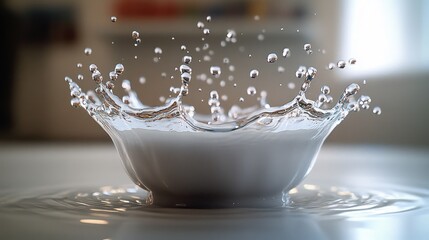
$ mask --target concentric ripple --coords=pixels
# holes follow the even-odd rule
[[[382,189],[355,189],[332,186],[323,186],[304,184],[291,190],[287,196],[288,201],[281,210],[318,216],[333,216],[350,218],[357,217],[367,217],[386,214],[392,214],[421,209],[428,205],[429,199],[429,194],[427,190],[406,188],[402,189],[398,188]],[[144,212],[158,207],[145,204],[149,194],[136,186],[105,186],[97,188],[90,188],[82,190],[76,189],[46,192],[45,193],[35,192],[24,197],[15,197],[11,195],[1,198],[0,211],[22,211],[43,214],[68,213],[74,216],[98,213],[106,213],[112,216],[127,217]]]

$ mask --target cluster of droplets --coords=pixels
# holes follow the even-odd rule
[[[329,86],[324,85],[324,86],[321,87],[321,93],[320,93],[316,102],[316,106],[320,108],[321,107],[325,104],[327,104],[332,103],[333,99],[334,98],[330,95],[329,95],[331,90],[330,90]]]
[[[98,97],[106,90],[112,92],[119,77],[124,71],[124,66],[119,62],[109,74],[109,80],[103,84],[103,77],[96,64],[90,64],[89,69],[92,79],[97,85],[95,92],[91,91],[83,93],[80,87],[69,76],[64,79],[70,85],[70,93],[72,97],[71,105],[75,107],[82,107],[86,109],[91,113],[94,108],[102,104]],[[321,87],[321,92],[316,101],[312,101],[308,102],[305,97],[305,93],[308,89],[312,80],[316,77],[317,69],[313,67],[299,66],[295,73],[295,76],[304,80],[301,86],[300,91],[295,100],[303,106],[312,106],[320,109],[333,101],[330,88],[325,85]],[[214,90],[210,92],[207,102],[210,108],[211,116],[211,120],[208,124],[216,124],[223,123],[229,119],[237,119],[243,112],[241,108],[236,105],[232,106],[227,115],[225,115],[225,110],[221,106],[220,100],[227,101],[229,96],[225,95],[220,96],[218,92]],[[182,63],[176,70],[180,72],[181,86],[178,88],[174,86],[170,87],[170,92],[176,96],[178,100],[189,94],[189,85],[192,78],[192,71],[191,64],[193,59],[185,45],[181,45],[180,50],[188,53],[182,57]],[[371,97],[362,94],[356,101],[355,96],[361,87],[357,84],[351,84],[345,90],[339,100],[337,106],[345,106],[346,111],[358,111],[361,109],[370,109]],[[203,61],[210,61],[214,52],[210,49],[210,45],[205,42],[205,38],[210,34],[210,30],[207,26],[212,17],[208,16],[205,23],[202,21],[197,22],[197,28],[201,30],[204,37],[202,39],[204,44],[200,47],[196,47],[195,52],[206,51],[209,53],[202,58]],[[144,106],[138,99],[136,93],[132,90],[130,80],[124,79],[121,85],[127,94],[122,98],[122,102],[127,105],[135,107],[140,107]],[[221,77],[222,69],[220,65],[211,65],[209,68],[210,75],[203,73],[196,76],[197,80],[205,81],[209,85],[213,83],[213,78],[217,79]],[[228,29],[224,40],[220,41],[223,48],[229,43],[237,43],[237,35],[236,31],[232,29]],[[356,59],[352,58],[347,61],[341,60],[336,63],[329,63],[327,69],[331,70],[335,68],[345,68],[346,65],[352,65],[356,64]],[[259,99],[261,108],[270,108],[266,101],[267,94],[266,91],[260,91]],[[266,61],[270,64],[274,63],[278,61],[278,56],[276,52],[272,52],[267,55]],[[132,30],[131,35],[134,41],[134,45],[137,46],[141,43],[140,33]],[[229,58],[225,57],[223,61],[230,73],[234,72],[235,68],[231,63]],[[159,46],[154,49],[155,56],[153,62],[158,62],[163,51]],[[258,92],[254,86],[248,86],[246,92],[249,97],[255,96]],[[251,69],[248,76],[252,79],[258,78],[260,74],[259,69]],[[291,50],[285,47],[280,54],[285,59],[291,57]],[[313,52],[311,44],[307,43],[302,47],[307,54],[312,54]],[[92,48],[84,48],[84,54],[88,56],[92,54]],[[381,111],[380,107],[373,107],[373,113],[379,115]],[[162,96],[158,100],[168,103],[173,98],[167,99]],[[146,78],[142,75],[138,80],[142,84],[146,83]],[[226,87],[226,80],[219,80],[220,87]],[[295,89],[295,83],[289,82],[287,86],[291,89]],[[285,72],[284,67],[278,65],[278,72]],[[77,77],[78,80],[83,80],[84,76],[80,73]],[[226,79],[233,81],[235,76],[229,75]],[[111,16],[111,22],[116,22],[118,18]],[[244,103],[244,97],[242,96],[237,100]],[[164,71],[160,76],[165,77],[168,76]],[[78,62],[77,67],[82,69],[82,64]],[[237,83],[232,83],[235,88]],[[250,53],[248,57],[253,57]],[[202,59],[197,59],[200,63]],[[203,91],[200,87],[198,91]],[[243,46],[238,49],[244,49]],[[190,110],[194,107],[188,107]],[[176,39],[172,36],[172,40]]]
[[[342,69],[346,68],[347,62],[343,60],[339,60],[336,64],[334,63],[329,63],[327,67],[327,69],[332,70],[337,67],[337,68]],[[355,58],[351,58],[348,60],[348,64],[351,65],[355,65],[357,61]]]
[[[210,92],[210,96],[208,102],[209,107],[210,105],[211,119],[213,123],[216,123],[225,121],[226,117],[224,113],[224,110],[220,105],[219,95],[218,92],[213,90],[213,91]],[[210,121],[209,124],[211,123]]]
[[[188,65],[191,63],[192,59],[192,57],[190,56],[184,56],[182,60],[183,64],[181,65],[179,69],[180,71],[182,84],[181,86],[180,93],[183,97],[184,96],[188,95],[189,91],[189,89],[188,87],[192,77],[192,68]]]

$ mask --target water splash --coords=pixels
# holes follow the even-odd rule
[[[120,154],[126,168],[133,181],[141,187],[153,191],[157,198],[174,199],[171,189],[178,189],[195,187],[195,191],[210,196],[230,196],[228,204],[240,200],[243,206],[248,201],[251,206],[254,200],[243,200],[243,196],[263,194],[271,186],[255,182],[251,179],[240,185],[239,191],[231,184],[236,174],[225,174],[224,170],[244,165],[257,166],[264,158],[266,171],[279,174],[272,174],[272,178],[265,176],[270,184],[279,187],[273,193],[273,199],[278,199],[280,193],[297,185],[311,170],[321,145],[332,131],[350,112],[370,109],[371,98],[365,95],[357,96],[361,86],[355,83],[350,84],[343,92],[335,104],[329,86],[323,86],[316,100],[309,99],[306,94],[312,82],[316,79],[318,71],[315,67],[300,65],[294,75],[302,81],[298,93],[291,101],[279,106],[271,106],[267,100],[267,91],[259,91],[253,86],[248,86],[246,98],[242,95],[237,98],[228,98],[226,94],[221,95],[213,88],[209,89],[210,93],[207,101],[211,114],[199,114],[192,105],[185,104],[183,100],[188,96],[194,74],[191,65],[204,61],[210,61],[215,52],[206,41],[209,37],[211,18],[207,18],[207,23],[197,22],[197,28],[201,30],[203,44],[195,48],[195,53],[203,54],[203,58],[191,54],[183,44],[180,49],[185,52],[176,70],[180,75],[180,87],[170,87],[170,96],[158,96],[162,106],[151,107],[139,98],[137,92],[133,89],[129,80],[123,78],[121,85],[126,94],[121,98],[115,94],[115,83],[122,78],[125,68],[122,63],[117,63],[110,72],[106,83],[96,64],[89,64],[89,71],[96,86],[95,90],[84,92],[72,78],[66,76],[65,81],[69,84],[72,106],[84,108],[103,128],[111,137]],[[222,56],[220,65],[213,64],[203,73],[198,74],[195,78],[211,85],[216,81],[221,88],[226,88],[228,79],[234,88],[238,85],[232,74],[236,67],[228,57]],[[144,169],[152,165],[153,154],[157,155],[156,160],[156,168],[169,169],[172,164],[181,163],[173,171],[165,174],[177,176],[169,180],[155,181]],[[205,172],[206,165],[200,165],[199,158],[204,158],[206,162],[215,165],[222,162],[217,172],[205,174],[203,183],[214,187],[201,189],[194,183],[190,183],[185,179],[201,179],[197,172]],[[234,103],[228,110],[221,105],[221,100],[238,101],[238,103],[249,102],[256,97],[260,104],[243,108]],[[221,39],[221,45],[237,43],[238,33],[233,30],[228,30],[225,39]],[[266,56],[267,64],[277,65],[279,61],[277,54],[274,50]],[[336,65],[330,62],[328,69],[345,68],[347,61],[339,60]],[[259,69],[248,69],[251,80],[259,76]],[[285,47],[280,53],[285,59],[291,57],[291,50]],[[163,52],[159,46],[154,49],[156,63]],[[249,168],[248,177],[260,174],[258,168]],[[312,47],[307,42],[302,49],[308,54],[312,54]],[[132,31],[131,36],[135,40],[141,39],[138,31]],[[193,166],[195,173],[180,167],[188,165]],[[295,83],[291,81],[287,85],[289,89],[295,89]],[[381,113],[381,109],[374,107],[373,112],[377,115]],[[282,66],[275,66],[280,73],[286,71]],[[348,62],[351,66],[357,62],[352,57]],[[138,82],[144,84],[147,80],[142,76]],[[193,152],[187,153],[188,146],[192,146]],[[168,73],[164,72],[160,75],[165,79]],[[260,185],[260,189],[255,189],[254,185]],[[218,174],[222,174],[223,178],[219,179]],[[85,55],[91,54],[85,49]],[[159,192],[164,192],[164,196],[160,196]],[[225,159],[231,160],[225,163]]]

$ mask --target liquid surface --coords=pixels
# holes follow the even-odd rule
[[[325,217],[348,218],[380,216],[386,214],[396,214],[401,212],[427,210],[427,205],[429,201],[429,191],[422,189],[402,188],[397,186],[381,189],[352,189],[334,186],[320,186],[306,183],[292,189],[286,196],[286,204],[276,210],[294,213],[307,214],[323,218]],[[146,203],[148,199],[148,192],[136,186],[131,185],[118,187],[112,186],[97,187],[85,189],[66,189],[32,192],[25,193],[25,198],[7,194],[0,199],[2,211],[22,211],[26,213],[43,214],[65,218],[70,217],[74,218],[79,217],[84,218],[89,216],[93,213],[105,213],[107,218],[136,218],[147,211],[169,213],[168,209],[159,208]],[[177,211],[171,209],[172,214]],[[217,210],[205,210],[208,212]],[[187,209],[186,211],[194,211]]]

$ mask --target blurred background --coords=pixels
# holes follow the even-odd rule
[[[429,1],[421,0],[408,1],[402,0],[380,1],[358,0],[339,1],[281,0],[169,0],[156,1],[144,0],[115,0],[95,1],[73,0],[7,0],[1,2],[2,48],[3,66],[0,81],[0,97],[3,108],[0,112],[0,137],[5,141],[110,141],[107,134],[82,109],[74,110],[70,105],[70,92],[63,78],[68,75],[76,80],[78,73],[85,73],[86,79],[81,84],[85,89],[94,88],[87,71],[89,63],[96,63],[105,75],[119,62],[125,64],[126,72],[125,76],[141,88],[141,98],[150,105],[160,104],[159,96],[168,96],[168,88],[179,79],[169,80],[184,53],[179,51],[182,44],[193,50],[201,44],[202,33],[196,27],[196,21],[203,21],[211,29],[210,42],[215,53],[210,62],[194,65],[194,72],[213,64],[221,66],[223,57],[227,56],[237,66],[233,77],[238,81],[249,81],[249,69],[258,68],[261,74],[254,84],[258,89],[269,91],[268,101],[274,105],[284,103],[298,92],[287,88],[289,82],[301,83],[294,76],[298,65],[314,66],[319,69],[317,82],[313,83],[312,94],[316,97],[322,84],[331,86],[333,98],[337,99],[343,89],[352,82],[360,83],[362,94],[372,96],[372,106],[370,110],[351,114],[333,133],[327,140],[331,143],[388,144],[429,147],[429,114],[427,104],[429,95]],[[220,47],[219,43],[225,36],[228,28],[237,30],[239,41],[235,51]],[[276,51],[280,57],[283,47],[290,47],[293,55],[286,61],[279,61],[275,67],[266,63],[267,52]],[[331,71],[324,69],[329,63],[352,58],[358,59],[356,65]],[[132,30],[140,31],[142,44],[134,48],[131,36]],[[228,92],[229,99],[237,99],[245,90],[238,88],[232,92]],[[305,43],[312,43],[313,53],[310,57],[301,49]],[[209,89],[205,86],[203,95],[194,94],[188,99],[207,99]],[[164,50],[158,62],[152,61],[156,54],[152,51],[158,46]],[[372,113],[373,106],[381,106],[382,114],[378,116]],[[196,100],[197,109],[208,109],[207,104]],[[92,56],[84,56],[85,47],[93,48]],[[146,85],[138,85],[138,79],[144,75]],[[208,14],[214,19],[209,24],[204,20]],[[211,89],[221,89],[216,79]],[[286,68],[284,74],[277,71],[279,66]],[[76,67],[77,63],[84,63],[83,70]],[[117,16],[117,22],[111,23],[111,16]],[[195,83],[195,89],[200,83]]]

